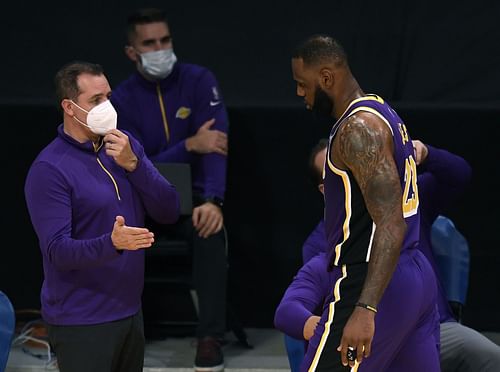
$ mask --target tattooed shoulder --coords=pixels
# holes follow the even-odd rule
[[[352,165],[361,162],[360,166],[369,166],[378,160],[377,154],[383,150],[385,139],[385,134],[382,126],[370,119],[363,115],[355,114],[346,119],[339,131],[338,136],[338,144],[339,154],[343,160],[348,165]]]
[[[391,135],[389,130],[385,124],[379,119],[368,113],[357,113],[347,118],[339,130],[336,141],[336,152],[338,157],[351,171],[357,175],[358,180],[362,182],[366,181],[378,171],[382,173],[392,152],[388,151]]]

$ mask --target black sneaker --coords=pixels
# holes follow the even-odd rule
[[[197,350],[195,360],[195,364],[194,368],[196,372],[218,372],[224,370],[224,363],[223,356],[220,343],[214,338],[209,336],[198,339]]]

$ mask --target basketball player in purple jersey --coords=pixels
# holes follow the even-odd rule
[[[304,98],[307,108],[319,113],[330,115],[337,119],[331,130],[324,171],[325,224],[328,246],[328,270],[339,270],[340,274],[326,301],[321,319],[311,339],[302,367],[303,371],[439,371],[438,337],[439,327],[436,303],[436,279],[429,263],[417,248],[420,218],[415,157],[411,139],[403,122],[392,108],[379,96],[365,94],[350,71],[345,52],[338,42],[330,36],[312,36],[298,47],[292,58],[293,75],[297,85],[297,95]]]

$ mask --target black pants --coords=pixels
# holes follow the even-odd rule
[[[131,317],[117,321],[94,325],[72,326],[62,326],[48,325],[49,340],[56,354],[59,370],[63,372],[142,372],[144,360],[144,348],[145,344],[142,313],[141,312]]]
[[[177,224],[167,227],[191,242],[192,252],[193,283],[198,297],[199,307],[199,322],[196,333],[197,337],[210,336],[221,338],[223,337],[226,329],[226,294],[227,272],[226,240],[224,230],[207,238],[199,237],[197,232],[192,223],[191,217],[184,217]]]

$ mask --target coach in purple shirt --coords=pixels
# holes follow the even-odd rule
[[[58,128],[57,137],[41,151],[30,167],[25,184],[25,197],[33,226],[38,237],[43,260],[44,278],[41,293],[42,316],[49,326],[49,337],[57,355],[59,369],[63,372],[114,371],[142,372],[144,354],[144,337],[142,321],[141,304],[144,276],[144,248],[150,248],[154,240],[153,233],[144,227],[146,213],[159,222],[167,224],[175,222],[179,215],[179,199],[176,190],[156,169],[146,156],[142,147],[129,133],[116,129],[116,112],[108,99],[111,91],[101,66],[86,62],[73,62],[62,67],[56,75],[57,94],[63,115],[63,123]]]
[[[226,289],[227,269],[222,207],[224,199],[226,180],[228,119],[222,96],[214,75],[205,67],[177,62],[170,31],[164,11],[156,9],[142,9],[129,16],[127,34],[129,40],[124,52],[135,65],[137,71],[114,89],[111,99],[119,114],[118,126],[132,133],[143,145],[147,156],[154,162],[178,162],[191,164],[194,209],[191,218],[181,218],[174,231],[183,234],[192,241],[194,285],[199,299],[199,321],[197,329],[198,345],[194,368],[210,371],[219,371],[225,368],[220,343],[226,330]]]
[[[285,293],[275,315],[275,327],[296,339],[310,339],[319,320],[317,309],[322,306],[325,295],[339,275],[338,270],[327,272],[328,258],[324,253],[326,248],[326,240],[323,221],[321,221],[307,239],[303,246],[304,264]],[[413,141],[416,153],[416,161],[418,165],[418,181],[421,215],[421,227],[419,248],[430,262],[435,272],[439,275],[431,245],[431,227],[437,216],[459,198],[465,191],[471,179],[471,169],[468,163],[462,158],[445,150],[426,145],[419,141]],[[476,331],[457,322],[449,305],[443,286],[438,281],[438,306],[440,318],[440,334],[441,342],[440,355],[442,372],[496,371],[500,363],[500,347]],[[311,165],[319,175],[326,152],[316,149],[313,153]],[[320,141],[319,147],[326,146],[327,142]],[[316,176],[317,180],[321,182],[321,177]]]

